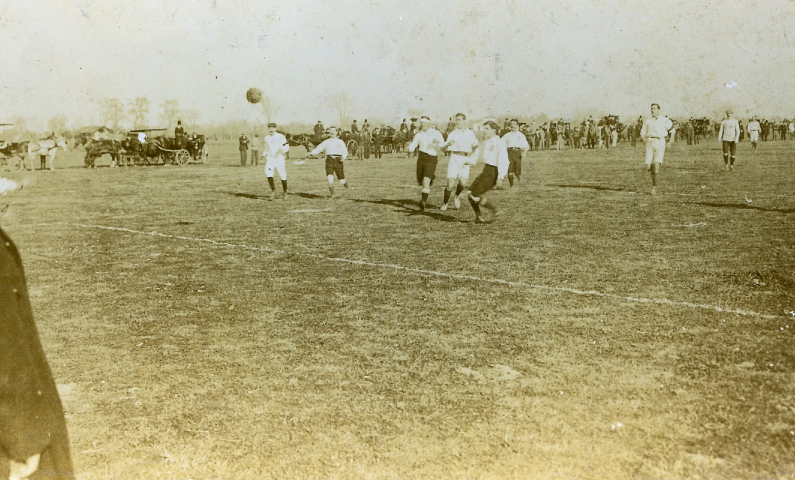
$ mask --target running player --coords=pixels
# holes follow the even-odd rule
[[[422,116],[420,119],[421,129],[414,137],[409,147],[409,153],[419,147],[419,151],[416,170],[417,181],[422,187],[422,198],[420,204],[420,211],[425,210],[427,202],[431,189],[431,185],[435,177],[435,172],[438,160],[438,152],[444,143],[444,139],[441,133],[431,126],[431,122],[428,116]]]
[[[478,147],[474,155],[474,164],[482,159],[485,164],[483,171],[473,182],[470,188],[469,199],[476,216],[475,223],[484,223],[481,212],[481,207],[487,208],[495,218],[503,213],[498,207],[495,201],[486,198],[485,194],[495,186],[498,180],[502,180],[508,172],[509,164],[508,152],[503,139],[498,136],[499,127],[495,121],[486,121],[483,126],[484,140]]]
[[[336,127],[332,126],[328,131],[330,137],[318,145],[309,155],[315,156],[324,151],[326,155],[325,170],[329,186],[330,197],[334,198],[334,179],[335,173],[342,187],[348,188],[349,186],[344,174],[344,161],[347,157],[348,152],[344,141],[338,138],[338,131]]]
[[[453,190],[455,190],[454,205],[455,209],[460,209],[460,195],[465,188],[469,178],[470,164],[470,156],[477,145],[478,141],[473,131],[466,127],[466,116],[462,112],[455,115],[455,128],[449,132],[447,140],[442,146],[447,147],[450,154],[450,158],[447,171],[447,184],[444,193],[444,198],[441,210],[447,210],[449,200]]]

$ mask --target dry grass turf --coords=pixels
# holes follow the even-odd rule
[[[690,147],[678,143],[667,152],[658,195],[651,197],[640,146],[594,151],[530,152],[521,185],[492,193],[507,213],[489,225],[474,225],[472,209],[439,211],[443,179],[436,182],[429,211],[418,213],[413,160],[397,155],[345,164],[353,188],[328,201],[322,160],[288,161],[291,193],[286,200],[268,201],[262,168],[238,168],[235,144],[213,144],[210,165],[109,168],[106,156],[95,171],[81,168],[83,149],[59,155],[57,172],[36,172],[37,186],[14,195],[3,225],[23,252],[34,310],[46,350],[63,395],[79,479],[450,479],[711,479],[792,478],[795,474],[795,201],[793,183],[795,142],[764,142],[753,156],[747,143],[740,144],[736,172],[724,172],[716,141]],[[446,158],[436,172],[443,178]]]

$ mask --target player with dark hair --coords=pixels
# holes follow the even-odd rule
[[[733,118],[733,111],[730,109],[726,111],[726,117],[721,123],[718,139],[721,144],[723,152],[723,157],[726,171],[734,170],[735,159],[737,142],[739,141],[741,129],[737,120]]]
[[[318,145],[309,155],[315,156],[323,152],[326,154],[325,169],[331,198],[335,198],[334,185],[334,179],[335,173],[342,187],[348,188],[349,186],[345,177],[344,170],[344,161],[347,157],[348,152],[344,141],[338,138],[338,130],[334,125],[328,128],[330,137]]]
[[[651,195],[656,194],[657,178],[664,155],[666,143],[666,139],[672,126],[672,122],[666,117],[659,116],[660,110],[660,105],[654,102],[651,106],[651,113],[652,117],[644,121],[643,125],[640,132],[640,137],[646,142],[645,163],[650,173],[652,180],[652,184]]]
[[[522,160],[523,154],[529,150],[529,145],[526,136],[519,129],[519,122],[517,118],[510,121],[510,131],[502,137],[505,142],[507,149],[509,158],[508,177],[510,186],[514,186],[514,181],[520,181],[522,172]]]
[[[447,147],[450,154],[447,172],[447,184],[445,189],[443,203],[440,210],[447,210],[451,194],[455,189],[454,205],[456,209],[460,208],[460,195],[465,188],[469,177],[471,155],[478,143],[477,139],[473,131],[466,127],[466,114],[458,113],[455,117],[454,129],[449,132],[446,142],[441,147]]]
[[[482,126],[485,138],[478,147],[474,155],[474,164],[482,159],[486,165],[480,175],[475,179],[470,187],[469,199],[476,216],[475,223],[484,223],[480,207],[487,208],[495,218],[503,213],[498,207],[495,201],[486,198],[485,194],[504,178],[508,171],[509,165],[508,152],[504,140],[498,136],[499,126],[495,121],[488,121]]]

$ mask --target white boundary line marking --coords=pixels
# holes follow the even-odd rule
[[[549,291],[584,296],[591,296],[630,302],[662,305],[712,311],[768,319],[778,319],[784,317],[736,308],[728,308],[712,305],[651,298],[625,296],[592,290],[585,290],[528,283],[519,281],[512,281],[496,278],[481,277],[470,275],[456,274],[410,267],[394,264],[372,262],[320,255],[311,253],[291,252],[265,247],[256,247],[243,244],[237,244],[202,238],[162,233],[155,231],[148,232],[120,227],[80,224],[70,224],[78,227],[90,229],[98,229],[196,242],[206,243],[214,245],[285,255],[317,259],[334,262],[346,263],[363,266],[393,269],[422,275],[473,281],[507,286]]]

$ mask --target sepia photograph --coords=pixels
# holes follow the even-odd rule
[[[795,480],[795,2],[788,0],[708,2],[701,0],[441,0],[435,1],[321,0],[3,0],[0,4],[0,434],[0,479],[167,480],[363,479]]]

